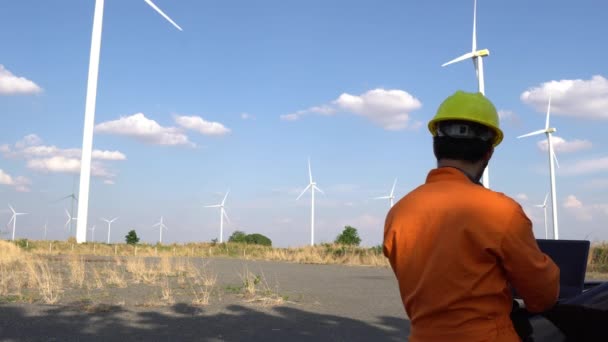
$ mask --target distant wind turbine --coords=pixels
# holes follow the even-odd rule
[[[475,69],[477,77],[478,83],[478,91],[484,95],[485,95],[485,84],[484,77],[483,58],[490,54],[488,49],[477,50],[476,21],[476,9],[477,0],[474,0],[473,30],[472,39],[472,47],[471,52],[466,53],[461,56],[443,64],[442,67],[468,59],[472,59]],[[482,179],[482,183],[484,187],[489,188],[489,170],[487,166],[483,174]]]
[[[13,224],[12,234],[12,238],[13,242],[15,240],[16,222],[17,216],[25,215],[28,213],[20,213],[16,212],[14,208],[9,204],[9,207],[13,214],[7,225],[10,225],[11,221]]]
[[[166,229],[167,227],[163,222],[163,216],[161,216],[160,221],[156,224],[151,227],[154,227],[159,226],[160,233],[159,242],[161,245],[162,243],[162,233],[163,229]]]
[[[546,121],[545,128],[543,129],[519,136],[516,138],[522,138],[542,134],[546,135],[547,139],[549,158],[550,178],[552,211],[553,231],[553,235],[555,240],[559,239],[558,229],[557,210],[557,205],[555,181],[555,177],[554,160],[559,168],[559,163],[557,163],[557,158],[555,154],[551,137],[552,137],[552,133],[556,132],[556,128],[549,128],[550,116],[551,98],[551,94],[549,98],[546,116]]]
[[[397,178],[395,178],[392,189],[389,195],[387,196],[377,197],[374,199],[389,199],[390,207],[392,208],[394,204],[394,197],[395,199],[394,192],[396,184]]]
[[[118,219],[118,217],[116,217],[111,220],[110,220],[103,218],[101,219],[104,221],[107,223],[108,223],[108,231],[107,240],[107,244],[110,244],[110,239],[111,225],[114,221]]]
[[[45,221],[44,228],[44,240],[47,240],[47,229],[48,221],[49,220]]]
[[[225,202],[230,190],[228,190],[225,195],[221,203],[220,204],[204,206],[207,208],[220,208],[220,237],[219,242],[222,243],[223,241],[223,224],[224,216],[230,223],[230,220],[227,215],[225,209]]]
[[[544,213],[544,217],[545,235],[545,239],[549,238],[548,237],[547,215],[547,199],[549,194],[546,194],[543,204],[539,204],[534,206],[536,207],[543,208]]]
[[[314,228],[315,208],[315,190],[320,191],[318,192],[325,193],[321,189],[316,186],[316,182],[313,181],[310,162],[310,158],[308,158],[309,183],[305,189],[302,192],[296,199],[297,200],[309,189],[311,189],[311,246],[314,246]]]
[[[89,65],[88,80],[85,104],[85,112],[81,161],[79,196],[79,201],[78,206],[80,219],[77,223],[76,239],[78,243],[86,242],[86,231],[88,215],[88,207],[91,167],[94,124],[99,64],[104,6],[104,0],[96,0],[94,12]],[[183,30],[150,0],[145,0],[145,2],[180,31]]]
[[[90,229],[92,233],[92,236],[91,241],[93,242],[95,241],[94,237],[96,236],[94,235],[95,233],[96,226],[94,224],[93,227]]]
[[[64,228],[68,226],[68,224],[70,224],[72,220],[77,220],[77,218],[76,217],[72,217],[69,212],[68,212],[66,208],[65,211],[67,217],[67,220],[65,224],[64,223]]]

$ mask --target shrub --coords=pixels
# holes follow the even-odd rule
[[[130,230],[126,236],[125,235],[125,240],[127,244],[132,245],[136,245],[139,241],[140,240],[135,231],[136,230]]]
[[[261,234],[255,233],[254,234],[250,234],[245,236],[245,241],[249,244],[254,244],[266,246],[271,246],[272,244],[271,240],[267,237]]]
[[[345,226],[345,227],[343,231],[340,235],[338,235],[335,241],[336,244],[348,245],[352,245],[357,246],[360,244],[361,240],[359,236],[356,228],[349,226]]]
[[[240,231],[236,230],[238,231],[234,231],[230,237],[229,237],[228,241],[231,242],[239,243],[243,243],[247,242],[246,238],[247,236],[244,232]]]

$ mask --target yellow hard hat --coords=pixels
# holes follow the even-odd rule
[[[439,107],[433,119],[428,122],[428,127],[433,136],[437,136],[437,124],[442,121],[451,120],[467,121],[477,123],[487,127],[492,130],[495,134],[492,144],[495,148],[502,140],[504,135],[499,126],[499,117],[495,107],[481,92],[471,93],[459,90],[444,100]]]

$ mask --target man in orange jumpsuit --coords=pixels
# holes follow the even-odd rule
[[[493,104],[483,94],[458,91],[443,102],[428,126],[433,136],[433,146],[438,166],[429,172],[425,183],[409,193],[391,208],[385,222],[383,250],[397,278],[402,301],[411,323],[410,341],[454,342],[493,341],[521,341],[510,318],[513,302],[511,287],[522,298],[528,311],[534,313],[548,310],[556,303],[559,293],[559,269],[549,257],[540,251],[533,234],[531,222],[519,204],[508,196],[485,188],[479,181],[496,147],[503,137],[497,112]]]

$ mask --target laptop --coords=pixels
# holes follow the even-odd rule
[[[587,265],[590,247],[590,241],[582,240],[559,240],[537,239],[537,242],[541,251],[549,256],[557,265],[560,269],[560,290],[559,299],[565,299],[574,297],[580,295],[584,290]]]
[[[560,240],[536,239],[537,243],[541,251],[549,256],[556,264],[560,270],[560,287],[559,300],[569,299],[577,296],[583,293],[585,285],[585,278],[590,247],[590,241],[582,240]],[[514,298],[520,298],[513,288]]]

